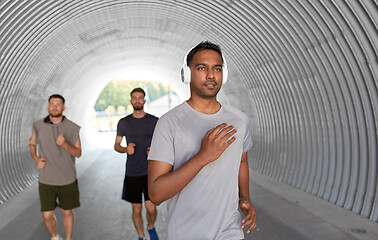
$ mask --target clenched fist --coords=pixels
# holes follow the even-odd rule
[[[61,133],[58,137],[56,141],[56,142],[59,146],[63,146],[64,142],[65,144],[65,139],[63,135],[63,133]]]

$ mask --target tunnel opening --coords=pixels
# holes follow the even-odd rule
[[[132,113],[133,109],[130,103],[130,92],[135,88],[139,87],[143,89],[146,94],[145,98],[146,102],[143,109],[148,113],[157,117],[160,117],[167,112],[182,102],[182,98],[167,81],[160,81],[145,79],[138,79],[122,76],[118,76],[110,80],[107,85],[103,88],[96,101],[92,109],[88,123],[83,126],[85,128],[84,132],[86,136],[84,136],[90,146],[108,149],[113,149],[114,141],[116,134],[117,124],[120,119]],[[123,139],[123,144],[125,144]]]

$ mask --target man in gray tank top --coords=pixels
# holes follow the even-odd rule
[[[68,119],[63,115],[65,99],[60,94],[54,94],[49,97],[47,110],[49,115],[33,124],[32,135],[29,142],[29,149],[32,157],[39,169],[39,191],[42,215],[45,225],[53,240],[58,240],[63,239],[58,235],[57,226],[58,224],[55,215],[55,209],[58,205],[61,209],[67,240],[71,240],[74,221],[74,216],[73,209],[80,206],[79,195],[75,165],[75,158],[81,156],[81,144],[79,134],[80,127]],[[37,154],[37,145],[39,146]]]
[[[227,66],[218,45],[208,42],[201,42],[186,55],[182,71],[182,82],[190,82],[190,99],[168,112],[159,119],[154,132],[149,155],[148,184],[150,200],[157,205],[167,200],[168,212],[168,223],[167,236],[168,240],[194,239],[213,240],[245,239],[242,229],[246,227],[247,234],[256,227],[256,212],[250,201],[249,190],[249,171],[247,153],[253,144],[250,135],[250,122],[247,116],[237,109],[221,104],[217,100],[217,95],[222,85],[227,79]],[[241,218],[238,208],[242,211],[245,217]]]

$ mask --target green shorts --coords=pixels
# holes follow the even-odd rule
[[[50,185],[39,183],[39,192],[41,207],[41,211],[53,211],[58,205],[62,209],[66,210],[70,210],[80,206],[79,196],[79,192],[77,180],[71,184],[60,186]]]

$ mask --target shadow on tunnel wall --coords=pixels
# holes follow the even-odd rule
[[[74,121],[84,124],[90,108],[105,85],[110,73],[124,71],[143,66],[165,77],[180,89],[179,71],[184,53],[193,45],[202,40],[210,40],[220,44],[228,60],[230,79],[222,91],[220,100],[236,107],[248,114],[252,123],[253,149],[250,154],[250,166],[257,171],[369,218],[378,222],[377,158],[378,100],[377,88],[378,10],[377,2],[371,0],[320,1],[316,0],[302,1],[297,0],[283,1],[206,1],[200,6],[191,1],[41,1],[0,1],[0,14],[0,203],[4,203],[37,180],[37,171],[28,151],[28,140],[30,136],[32,123],[46,114],[46,99],[51,93],[59,92],[66,97],[70,109],[69,113]]]

